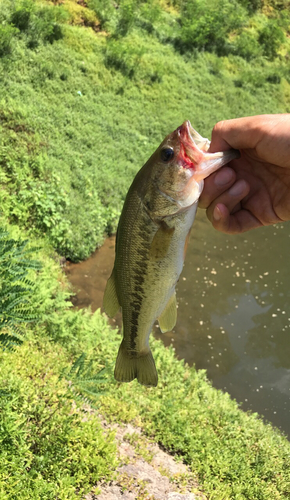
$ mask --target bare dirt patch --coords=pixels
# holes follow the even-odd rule
[[[109,427],[115,429],[120,463],[116,471],[115,479],[109,483],[98,484],[95,491],[85,496],[85,500],[206,500],[206,497],[200,492],[197,481],[193,474],[186,465],[161,449],[157,444],[151,441],[143,435],[140,429],[129,424],[123,426],[115,424],[110,425],[103,421],[103,424],[106,429]]]

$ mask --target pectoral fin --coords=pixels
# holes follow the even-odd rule
[[[110,317],[114,317],[119,310],[120,309],[120,305],[117,297],[116,286],[115,280],[114,271],[113,272],[107,283],[105,290],[103,302],[103,308],[106,314]]]
[[[154,236],[150,249],[149,253],[149,257],[153,259],[160,259],[165,258],[167,254],[174,234],[175,228],[167,226],[167,225],[163,220]]]
[[[164,310],[158,319],[159,325],[162,332],[163,333],[164,333],[173,329],[176,323],[177,317],[177,309],[176,298],[175,291],[169,300]]]

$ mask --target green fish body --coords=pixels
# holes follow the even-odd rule
[[[183,267],[189,233],[195,217],[198,201],[203,185],[203,178],[237,155],[233,150],[214,154],[207,153],[209,142],[192,129],[189,122],[185,123],[166,138],[149,160],[137,174],[128,192],[119,222],[116,239],[116,250],[114,267],[105,290],[103,306],[108,316],[113,317],[122,307],[123,331],[123,338],[116,361],[115,376],[117,381],[128,382],[137,377],[139,383],[148,386],[157,386],[158,377],[154,361],[149,345],[149,335],[157,318],[162,332],[170,331],[175,327],[177,315],[175,287]],[[205,176],[203,170],[207,171]]]

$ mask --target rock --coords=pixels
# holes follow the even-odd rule
[[[197,500],[197,497],[192,493],[187,493],[183,494],[175,492],[172,492],[168,494],[167,500]]]
[[[142,498],[150,500],[206,500],[205,496],[201,493],[192,494],[191,490],[198,491],[197,484],[192,473],[185,464],[175,460],[173,456],[160,449],[157,444],[153,443],[143,435],[140,429],[129,424],[124,426],[116,424],[111,425],[103,421],[104,428],[108,429],[108,427],[114,428],[119,452],[120,464],[116,471],[117,474],[114,480],[109,483],[103,483],[97,485],[101,492],[100,494],[93,493],[86,495],[85,500],[136,500],[136,498]]]

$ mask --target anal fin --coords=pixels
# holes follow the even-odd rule
[[[103,308],[106,314],[110,317],[114,317],[119,310],[120,309],[120,305],[118,299],[116,289],[116,285],[115,281],[114,270],[112,274],[107,282],[104,294],[103,303]]]
[[[164,333],[173,329],[176,323],[177,317],[177,311],[176,296],[175,291],[170,298],[164,310],[158,319],[160,329],[161,329],[162,333]]]

